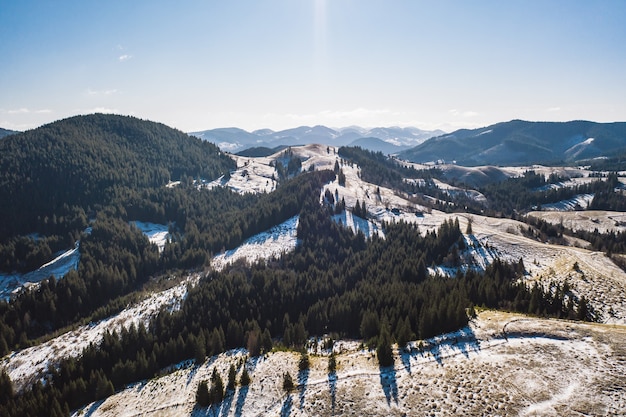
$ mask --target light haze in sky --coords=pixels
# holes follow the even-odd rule
[[[118,113],[158,121],[187,132],[233,125],[250,130],[263,128],[282,129],[305,125],[350,126],[415,126],[423,129],[477,127],[511,119],[563,121],[580,119],[598,121],[626,121],[626,1],[529,0],[483,1],[355,0],[211,0],[195,1],[119,0],[96,1],[0,0],[0,127],[22,131],[73,115],[100,112]]]

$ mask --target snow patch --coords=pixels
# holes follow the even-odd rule
[[[351,211],[344,210],[342,213],[333,216],[334,221],[347,227],[352,230],[356,234],[359,230],[364,234],[366,238],[371,238],[375,235],[384,238],[384,233],[379,225],[370,220],[364,219],[354,215]]]
[[[581,194],[571,198],[573,199],[564,200],[554,203],[542,205],[542,210],[551,211],[574,211],[584,209],[590,205],[594,198],[594,194]]]
[[[138,326],[140,324],[147,326],[149,322],[163,307],[173,311],[179,309],[187,293],[187,286],[198,282],[199,276],[195,275],[187,278],[183,283],[164,291],[150,295],[149,297],[133,306],[128,307],[119,313],[97,323],[91,323],[57,337],[46,342],[17,352],[13,352],[3,358],[0,366],[8,372],[16,390],[20,391],[30,384],[44,376],[50,366],[56,366],[63,358],[78,357],[89,344],[99,344],[107,332],[118,332],[123,328],[128,328],[132,325]]]
[[[252,262],[262,259],[268,259],[272,257],[277,257],[286,252],[293,251],[297,245],[297,229],[299,220],[299,216],[295,216],[267,231],[256,235],[246,240],[241,246],[214,257],[211,264],[215,269],[220,270],[238,260],[243,259]]]
[[[168,225],[159,224],[147,222],[136,221],[132,221],[131,224],[135,225],[143,234],[147,236],[150,242],[157,245],[159,249],[159,253],[163,251],[165,244],[170,237]]]
[[[77,241],[74,248],[61,253],[56,258],[37,269],[37,270],[22,274],[17,273],[13,274],[0,274],[0,297],[6,300],[10,299],[11,295],[19,291],[24,287],[29,287],[35,285],[51,276],[59,279],[72,270],[77,270],[80,257],[79,247],[80,243]]]

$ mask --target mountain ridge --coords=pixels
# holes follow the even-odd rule
[[[461,165],[499,165],[510,164],[515,165],[539,163],[550,161],[572,162],[577,160],[608,156],[626,147],[626,122],[599,123],[587,121],[553,122],[532,122],[517,119],[475,129],[460,129],[451,133],[432,138],[415,147],[400,153],[400,157],[413,162],[454,161]]]

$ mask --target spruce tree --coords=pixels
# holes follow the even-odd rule
[[[196,403],[201,407],[207,407],[211,404],[207,381],[201,381],[198,386],[196,394]]]
[[[244,365],[240,379],[240,385],[243,386],[247,386],[250,384],[251,380],[250,376],[245,366]]]
[[[284,390],[288,392],[293,390],[294,388],[294,383],[292,378],[288,371],[287,372],[283,374],[283,390]]]
[[[235,366],[231,363],[229,370],[228,377],[227,390],[233,391],[235,389],[236,379],[236,371]]]
[[[304,351],[301,353],[301,357],[299,363],[299,370],[302,371],[308,370],[310,366],[310,362],[308,354]]]
[[[213,373],[211,377],[211,387],[209,391],[209,400],[210,404],[217,404],[223,401],[224,395],[224,385],[221,377],[218,372],[216,368],[214,368]]]
[[[376,351],[378,360],[381,367],[385,367],[392,366],[394,362],[393,356],[393,352],[391,344],[391,339],[389,333],[388,327],[385,322],[381,328],[381,332],[378,339],[378,343]]]
[[[336,356],[334,352],[332,352],[329,358],[328,365],[328,371],[329,373],[333,373],[336,372],[336,368],[337,364],[336,363]]]

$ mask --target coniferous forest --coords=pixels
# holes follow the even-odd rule
[[[527,287],[519,278],[524,272],[523,261],[511,264],[496,260],[482,272],[467,270],[451,278],[430,273],[428,267],[444,263],[459,264],[458,254],[466,245],[457,220],[444,222],[437,231],[423,232],[415,225],[402,222],[383,224],[385,237],[367,238],[331,220],[339,202],[320,204],[320,189],[339,175],[333,171],[301,172],[296,163],[286,171],[277,190],[269,194],[241,195],[224,188],[198,188],[194,179],[213,180],[233,169],[235,163],[214,146],[157,124],[118,116],[93,115],[61,121],[24,134],[11,135],[0,142],[0,166],[4,175],[0,184],[0,214],[5,218],[0,236],[1,271],[24,271],[49,259],[51,254],[80,240],[81,259],[78,269],[59,279],[51,277],[32,290],[22,292],[9,301],[0,301],[0,355],[33,345],[54,332],[108,316],[124,308],[139,291],[165,275],[182,275],[191,270],[202,271],[202,279],[189,292],[180,311],[163,311],[148,324],[106,335],[101,345],[90,345],[80,357],[63,360],[46,378],[23,392],[15,393],[6,373],[0,374],[0,416],[61,416],[91,401],[102,399],[129,383],[156,375],[168,366],[193,357],[201,363],[206,356],[243,346],[254,356],[270,351],[275,344],[301,350],[311,335],[356,338],[384,353],[392,342],[403,344],[461,328],[467,324],[475,305],[559,317],[593,319],[584,299],[574,302],[567,287]],[[206,268],[212,256],[280,223],[299,214],[298,245],[294,252],[253,264],[238,262],[221,271]],[[394,166],[377,156],[342,148],[341,157],[356,158],[372,182],[391,185],[401,182],[401,174],[429,180],[433,174]],[[130,222],[136,220],[169,224],[172,237],[161,252]],[[27,236],[32,232],[47,236],[36,240]],[[177,188],[164,187],[174,180],[182,182]]]

